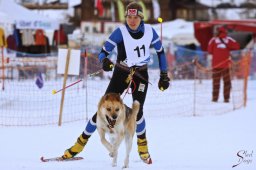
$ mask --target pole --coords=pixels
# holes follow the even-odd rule
[[[66,82],[68,74],[68,70],[69,66],[70,58],[71,49],[69,47],[68,50],[66,61],[65,70],[63,84],[61,100],[61,102],[59,116],[59,120],[58,125],[61,126],[62,122],[62,115],[64,103],[65,92]]]
[[[197,66],[198,58],[195,58],[194,71],[194,96],[193,111],[193,116],[196,116],[196,101],[197,103],[196,98],[196,91],[197,89],[196,84],[198,76],[197,73]]]
[[[243,65],[245,66],[245,70],[244,85],[244,107],[246,107],[247,101],[247,94],[248,78],[249,74],[250,60],[251,55],[249,54],[251,54],[251,50],[249,50],[246,55],[245,60],[244,58],[244,63]]]
[[[160,17],[157,19],[160,24],[160,37],[162,43],[162,25],[163,19]]]
[[[160,33],[161,39],[161,43],[162,41],[162,22],[161,25],[161,35]]]
[[[4,58],[4,47],[1,47],[2,63],[2,90],[6,89],[5,88],[4,86],[5,76],[5,68],[4,61],[5,63]]]
[[[55,94],[61,91],[63,91],[63,90],[68,88],[82,81],[82,79],[79,79],[79,80],[61,89],[57,91],[55,90],[52,91],[52,94]]]
[[[87,78],[88,70],[88,57],[87,56],[83,59],[85,59],[85,63],[84,70],[85,80],[86,94],[86,119],[88,122],[88,89],[87,86],[88,88],[87,83],[88,83],[87,80],[88,76]]]

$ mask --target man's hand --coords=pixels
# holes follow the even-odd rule
[[[109,72],[107,71],[112,71],[112,70],[114,66],[113,62],[111,62],[108,58],[104,58],[102,62],[103,63],[102,68],[104,71]]]
[[[160,78],[158,84],[158,88],[162,91],[166,90],[169,86],[170,77],[169,79],[167,72],[161,72],[160,74]]]

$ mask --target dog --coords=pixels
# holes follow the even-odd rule
[[[112,163],[113,168],[117,165],[118,148],[125,137],[126,154],[123,168],[128,168],[129,162],[129,157],[132,147],[133,137],[135,133],[136,127],[136,120],[140,107],[140,103],[135,100],[132,105],[132,108],[130,108],[124,104],[119,94],[115,93],[108,93],[102,97],[98,105],[97,116],[96,126],[102,143],[106,148],[109,152],[109,155],[113,158]],[[105,139],[105,134],[110,134],[110,142]]]

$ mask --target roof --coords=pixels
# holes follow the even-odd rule
[[[180,0],[176,2],[177,7],[179,8],[183,8],[192,9],[192,8],[199,9],[207,9],[212,7],[208,6],[196,1],[197,0]]]
[[[9,22],[11,22],[15,23],[17,28],[22,29],[58,29],[59,27],[59,22],[56,20],[54,20],[42,15],[28,9],[18,4],[13,1],[0,1],[0,9],[1,13],[5,13],[2,15],[7,15],[9,20]]]

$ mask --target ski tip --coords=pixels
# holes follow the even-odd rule
[[[43,162],[46,162],[43,156],[39,159]]]
[[[145,160],[142,161],[147,164],[152,164],[152,160],[149,156],[149,158]]]
[[[152,164],[152,160],[151,157],[148,161],[148,164]]]

